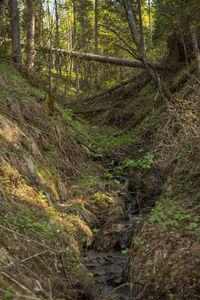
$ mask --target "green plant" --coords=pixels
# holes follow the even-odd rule
[[[15,297],[15,290],[13,286],[8,286],[6,289],[5,293],[3,295],[3,299],[10,299]]]
[[[108,198],[108,196],[104,194],[96,193],[93,197],[95,201],[95,203],[98,203],[100,201]]]
[[[197,223],[194,222],[190,223],[187,227],[186,225],[186,229],[192,230],[196,228],[198,226]]]
[[[121,250],[122,255],[123,254],[127,254],[129,250],[128,248]]]

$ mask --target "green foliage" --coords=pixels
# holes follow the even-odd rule
[[[132,145],[138,140],[138,137],[134,135],[129,134],[125,134],[117,136],[114,134],[108,135],[105,133],[95,133],[97,134],[93,135],[93,139],[91,142],[91,146],[96,150],[99,152],[107,151],[108,152],[113,152],[119,150],[122,146],[123,145],[131,146]]]
[[[125,158],[121,166],[116,166],[118,167],[114,168],[114,174],[120,174],[124,176],[128,174],[133,174],[135,168],[150,169],[152,164],[153,164],[154,155],[148,152],[146,152],[144,156],[141,158],[137,160],[134,160],[129,158]],[[105,178],[112,179],[113,175],[111,173],[107,172],[105,174]]]
[[[88,276],[90,277],[94,277],[94,274],[92,272],[88,272]]]
[[[123,254],[127,254],[129,250],[128,248],[121,250],[122,255]]]
[[[124,168],[128,168],[129,172],[132,173],[134,168],[137,167],[139,167],[143,169],[150,169],[151,167],[152,162],[153,164],[154,155],[148,152],[144,155],[144,157],[135,161],[131,159],[127,158],[123,161],[123,164]]]
[[[15,292],[15,288],[12,286],[8,286],[6,289],[5,293],[3,295],[3,299],[12,299],[16,296]]]
[[[95,201],[95,203],[97,203],[108,198],[109,197],[105,194],[96,193],[93,197]]]

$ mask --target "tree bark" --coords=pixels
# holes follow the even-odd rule
[[[137,68],[141,68],[145,69],[146,68],[144,64],[140,61],[133,60],[119,59],[121,58],[112,57],[97,55],[89,53],[74,51],[70,51],[62,49],[58,49],[54,48],[51,49],[47,47],[39,47],[35,50],[48,53],[50,51],[55,54],[58,53],[65,56],[76,57],[80,59],[84,59],[90,61],[98,61],[98,62],[111,64],[129,67]],[[166,65],[161,63],[155,62],[151,64],[155,69],[162,70],[170,70],[169,66]]]
[[[95,53],[97,56],[98,52],[98,0],[95,0]],[[95,68],[95,87],[97,90],[98,86],[98,64],[96,61]]]
[[[52,92],[52,69],[53,65],[52,54],[51,48],[52,50],[52,31],[53,27],[50,13],[50,5],[49,0],[47,0],[47,5],[48,19],[50,34],[50,39],[49,44],[50,42],[50,47],[48,53],[49,54],[48,61],[49,77],[48,75],[49,79],[49,96]]]
[[[73,33],[73,48],[76,49],[77,47],[77,30],[76,13],[76,0],[73,0],[73,14],[74,22],[73,26],[74,24]],[[75,58],[75,65],[76,81],[76,93],[78,96],[80,88],[79,75],[79,67],[77,58]]]
[[[58,48],[60,47],[60,43],[59,26],[59,22],[58,9],[58,5],[57,0],[54,0],[55,8],[55,23],[56,27],[55,36],[55,47]],[[62,73],[60,58],[58,54],[57,53],[55,61],[56,65],[57,77],[58,80],[58,73],[59,73],[61,77]]]
[[[148,0],[148,4],[149,16],[149,33],[150,45],[150,49],[152,49],[152,28],[151,13],[151,0]]]
[[[42,0],[39,0],[38,5],[39,5],[38,16],[38,43],[41,47],[43,43],[43,19],[44,13],[43,8],[43,4]],[[37,20],[36,23],[37,25]]]
[[[20,40],[20,31],[19,22],[18,9],[18,5],[17,0],[9,0],[8,7],[9,5],[10,22],[11,26],[11,30],[12,48],[12,58],[15,63],[17,63],[20,68],[22,64],[22,62],[21,45]]]
[[[155,68],[154,69],[153,63],[148,60],[145,50],[144,46],[143,29],[141,11],[141,5],[140,0],[137,0],[138,4],[139,16],[139,23],[140,35],[139,35],[136,24],[135,19],[130,1],[131,0],[123,0],[126,16],[128,21],[133,40],[137,48],[138,56],[138,57],[144,65],[147,71],[157,86],[160,93],[167,105],[168,107],[168,101],[170,97],[169,93],[162,82],[159,74]]]
[[[35,0],[27,0],[27,7],[28,11],[27,16],[27,44],[26,55],[27,63],[26,61],[27,66],[27,70],[28,72],[34,69],[34,63],[35,45]]]
[[[197,61],[198,75],[200,75],[200,53],[198,45],[197,37],[196,36],[195,29],[193,25],[190,26],[190,27],[192,39],[194,50],[195,57]]]

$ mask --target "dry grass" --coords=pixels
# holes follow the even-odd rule
[[[200,207],[199,202],[200,196],[199,192],[200,184],[199,178],[200,170],[199,158],[200,154],[200,148],[199,144],[200,134],[200,86],[194,81],[186,84],[177,97],[174,97],[173,101],[170,105],[169,109],[162,113],[162,118],[159,119],[160,125],[148,124],[152,133],[151,138],[150,151],[155,154],[156,159],[156,163],[160,168],[161,174],[165,175],[166,179],[161,196],[151,214],[138,223],[136,227],[130,252],[129,269],[129,278],[134,287],[132,293],[134,299],[199,299],[200,289],[200,278],[199,274],[200,260]]]
[[[1,81],[0,106],[1,110],[0,121],[0,299],[67,299],[83,299],[81,298],[93,299],[96,292],[94,281],[87,275],[88,273],[80,261],[80,239],[84,236],[88,236],[88,240],[93,238],[90,227],[79,217],[69,212],[64,212],[56,208],[71,197],[69,179],[78,177],[80,168],[84,168],[85,155],[72,132],[70,123],[61,112],[58,116],[50,117],[44,107],[36,102],[41,92],[31,87],[16,71],[1,64]]]

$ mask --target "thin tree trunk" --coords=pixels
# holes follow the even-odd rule
[[[190,26],[190,27],[192,39],[194,49],[194,53],[197,61],[198,73],[200,76],[200,53],[198,45],[197,37],[196,36],[195,29],[193,25]]]
[[[97,56],[98,52],[98,0],[95,0],[95,53]],[[98,64],[96,61],[95,68],[95,87],[97,90],[98,86]]]
[[[151,0],[148,0],[148,4],[149,14],[149,30],[150,44],[150,49],[152,49],[152,28],[151,13]]]
[[[27,61],[26,62],[27,66],[27,70],[28,72],[34,69],[34,61],[35,43],[35,0],[27,0],[27,11],[28,9],[27,16],[27,42],[26,57]]]
[[[20,33],[19,20],[18,5],[17,0],[9,0],[8,7],[9,5],[10,22],[11,26],[11,30],[12,48],[12,58],[14,62],[18,64],[19,68],[21,67],[22,63],[21,42],[20,44]]]
[[[38,39],[39,39],[38,43],[41,47],[43,39],[43,33],[42,35],[43,29],[42,31],[43,25],[43,7],[42,0],[40,0],[38,6],[39,4],[38,19]]]
[[[59,24],[58,7],[57,0],[53,1],[55,2],[55,18],[56,24],[55,41],[55,46],[56,48],[60,48],[60,39],[59,28]],[[62,76],[61,62],[60,58],[58,54],[56,54],[56,58],[55,63],[56,63],[57,77],[59,72],[60,76]]]
[[[50,43],[50,47],[48,52],[49,54],[48,60],[49,72],[49,96],[52,92],[52,71],[51,71],[53,66],[52,53],[51,48],[52,50],[52,28],[53,30],[52,22],[50,14],[49,0],[47,0],[47,4],[48,16],[49,26],[50,38],[49,36]]]
[[[73,0],[73,14],[74,20],[73,37],[73,48],[76,49],[77,45],[76,46],[77,40],[77,31],[76,14],[76,2],[77,1]],[[75,65],[76,81],[76,93],[79,94],[80,85],[79,80],[79,67],[77,57],[75,60]]]
[[[139,35],[132,8],[130,1],[131,0],[123,0],[125,11],[129,25],[133,40],[137,48],[139,58],[144,65],[150,76],[157,86],[160,93],[167,105],[168,105],[168,101],[170,97],[169,93],[162,82],[160,76],[154,67],[152,63],[148,60],[144,47],[143,29],[142,22],[141,9],[141,5],[140,0],[137,0],[138,4],[139,14],[139,21],[140,19],[139,25],[140,31],[140,35]]]

